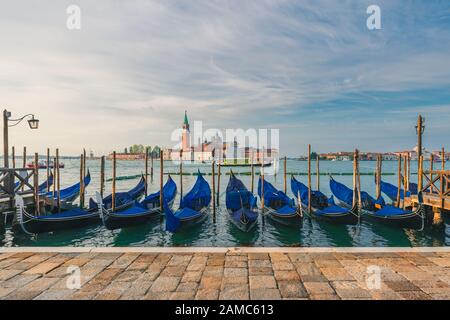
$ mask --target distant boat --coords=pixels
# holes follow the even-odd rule
[[[52,168],[54,168],[54,164],[53,161],[50,161],[47,165],[47,161],[39,161],[38,164],[38,169],[47,169],[47,167]],[[34,161],[27,164],[27,168],[33,169],[34,167],[35,169],[35,165]],[[64,163],[59,163],[59,168],[63,168],[65,167]]]

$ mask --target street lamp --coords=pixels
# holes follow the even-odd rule
[[[30,129],[34,129],[32,130],[38,129],[39,125],[39,120],[35,118],[35,114],[28,114],[23,116],[23,117],[15,119],[10,119],[11,117],[11,112],[10,112],[5,109],[3,113],[4,136],[4,166],[5,168],[9,168],[9,151],[8,132],[8,128],[16,126],[22,122],[25,118],[30,118],[28,122]]]

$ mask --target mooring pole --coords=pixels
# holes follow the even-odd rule
[[[47,171],[46,169],[47,181],[47,192],[50,192],[50,185],[49,181],[50,173],[50,148],[47,148],[47,160],[46,167]],[[54,178],[53,179],[54,181]]]
[[[180,153],[180,169],[179,167],[180,175],[180,202],[182,201],[183,197],[183,151],[181,148]]]
[[[150,156],[151,156],[151,170],[150,172],[151,178],[153,181],[153,162],[154,164],[153,158],[154,160],[153,153],[153,149]]]
[[[422,192],[423,186],[423,156],[421,156],[417,159],[419,160],[418,169],[418,192]]]
[[[16,168],[15,153],[15,148],[16,147],[12,146],[12,167],[15,168]]]
[[[148,147],[146,147],[145,150],[145,168],[145,195],[147,198],[148,194]]]
[[[262,155],[263,159],[261,167],[261,207],[263,214],[264,212],[265,205],[264,196],[264,146],[262,149]]]
[[[402,208],[405,209],[407,194],[406,186],[407,182],[407,155],[404,156],[403,174],[404,175],[403,180],[404,187],[403,194],[403,204]]]
[[[56,152],[56,164],[55,163],[54,166],[56,165],[57,178],[57,205],[58,211],[59,213],[61,209],[61,205],[60,188],[60,177],[59,158],[59,150],[57,147]]]
[[[85,176],[86,178],[86,170],[87,172],[86,165],[86,151],[87,150],[83,149],[83,180]],[[84,183],[84,179],[83,182],[83,189],[85,188]]]
[[[353,162],[353,195],[352,208],[354,208],[356,204],[356,190],[357,186],[356,173],[356,165],[357,159],[356,150],[354,151]]]
[[[212,166],[212,193],[213,211],[213,221],[215,224],[216,220],[216,202],[215,196],[216,198],[215,191],[215,161],[213,157]],[[213,153],[214,155],[214,152]]]
[[[422,138],[423,132],[425,128],[424,124],[424,120],[420,114],[419,114],[417,123],[416,127],[416,131],[418,136],[418,146],[417,144],[418,149],[417,154],[418,152],[418,159],[420,163],[420,158],[422,155]],[[423,171],[423,168],[422,169]]]
[[[283,171],[284,187],[284,192],[286,195],[287,191],[287,172],[286,168],[287,166],[286,161],[287,163],[287,158],[285,155],[283,162],[284,160],[283,167]]]
[[[218,172],[217,189],[217,194],[216,198],[217,206],[219,206],[220,198],[220,190],[221,174],[221,165],[220,160],[219,158],[218,167]]]
[[[35,208],[35,213],[38,217],[40,215],[39,194],[39,170],[38,160],[39,158],[38,153],[35,153],[34,162],[34,188]]]
[[[56,160],[56,155],[53,160],[53,180],[52,197],[53,209],[55,206],[56,190],[58,175],[57,177]]]
[[[397,207],[400,208],[401,192],[401,172],[402,156],[403,155],[399,154],[398,159],[398,169],[397,174],[398,178],[397,199]]]
[[[116,203],[116,164],[116,151],[113,151],[113,168],[112,187],[112,209],[113,213],[115,211]]]
[[[27,153],[27,149],[25,145],[23,148],[23,164],[22,168],[26,168]],[[25,187],[23,184],[22,188],[22,192],[23,192]]]
[[[163,200],[164,202],[163,195],[163,176],[164,172],[163,165],[164,167],[163,160],[163,152],[161,148],[160,153],[160,208],[162,213],[163,211]]]
[[[431,183],[433,180],[433,178],[434,174],[433,176],[434,162],[434,156],[431,152],[430,157],[430,179]],[[430,186],[431,192],[433,192],[433,184],[432,182]]]
[[[80,170],[79,174],[80,182],[80,189],[79,193],[80,203],[80,207],[82,210],[83,206],[83,171],[83,154],[81,154],[80,157]]]
[[[254,152],[252,149],[251,162],[251,192],[253,195],[254,191]]]
[[[102,156],[101,159],[100,177],[100,191],[101,197],[103,200],[105,185],[105,156]]]
[[[445,161],[446,163],[445,154],[445,150],[443,146],[442,148],[441,157],[442,167],[442,171],[445,171]]]
[[[311,200],[312,196],[311,191],[312,184],[311,177],[311,146],[312,145],[308,144],[308,212],[310,213],[312,208],[311,204]]]
[[[317,191],[320,191],[320,161],[319,156],[317,153],[316,160],[316,179]]]
[[[408,152],[407,155],[407,159],[408,163],[407,168],[407,187],[406,185],[407,191],[410,191],[410,184],[411,168],[411,159],[410,152]]]

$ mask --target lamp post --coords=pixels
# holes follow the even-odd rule
[[[5,109],[3,112],[3,121],[4,155],[4,168],[9,168],[9,135],[8,128],[16,126],[22,122],[26,118],[30,118],[28,122],[30,129],[38,129],[39,124],[39,120],[35,118],[35,114],[27,114],[20,118],[15,119],[11,119],[11,113]],[[13,183],[13,179],[9,179],[12,177],[7,177],[5,180],[5,185],[11,187]]]

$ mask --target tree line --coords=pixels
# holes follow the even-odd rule
[[[154,157],[158,157],[160,153],[161,148],[158,146],[153,147],[153,148],[150,146],[145,146],[141,144],[135,144],[127,148],[126,146],[124,149],[124,153],[127,154],[140,154],[145,153],[145,151],[146,149],[149,155],[153,155]]]

